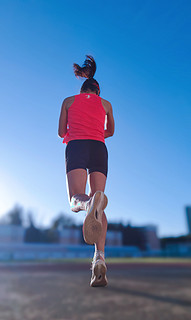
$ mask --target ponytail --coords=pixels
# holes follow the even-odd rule
[[[93,78],[96,71],[96,65],[95,61],[93,57],[89,55],[86,55],[86,60],[85,60],[83,65],[81,68],[78,64],[74,63],[73,65],[74,71],[76,77],[86,78],[90,79]]]
[[[78,64],[74,63],[73,66],[74,72],[76,77],[85,78],[87,78],[86,82],[85,80],[81,88],[81,93],[84,92],[92,91],[96,93],[98,95],[100,94],[100,90],[99,83],[93,78],[96,71],[96,65],[95,61],[93,57],[89,55],[86,55],[86,59],[81,68]]]

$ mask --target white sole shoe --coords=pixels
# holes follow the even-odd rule
[[[90,285],[92,287],[103,287],[107,286],[108,282],[106,275],[107,268],[105,262],[102,260],[100,259],[96,261],[94,265],[93,263],[92,270],[92,275]]]
[[[94,195],[91,201],[91,204],[86,216],[83,226],[83,233],[84,239],[87,244],[92,244],[97,243],[100,237],[102,230],[102,216],[103,212],[107,205],[108,201],[108,200],[105,194],[101,191],[97,191]]]

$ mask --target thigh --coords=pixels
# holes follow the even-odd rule
[[[108,152],[105,143],[101,142],[102,141],[91,140],[89,143],[89,147],[90,153],[88,165],[88,173],[90,174],[94,172],[99,172],[103,174],[107,177],[108,169]],[[97,180],[97,175],[96,177],[96,182]]]
[[[77,169],[86,169],[87,167],[88,160],[89,156],[89,151],[87,147],[87,141],[85,140],[73,140],[68,143],[68,144],[65,151],[65,159],[66,173],[68,173],[72,170]]]
[[[78,194],[85,194],[86,185],[87,181],[87,171],[83,169],[74,169],[67,173],[66,178],[68,195],[69,201],[70,201],[73,195]]]
[[[104,193],[106,182],[106,178],[105,174],[96,171],[89,174],[88,179],[90,190],[89,196],[93,196],[93,194],[97,191],[103,191]]]

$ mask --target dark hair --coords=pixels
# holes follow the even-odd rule
[[[85,92],[90,91],[88,90],[95,92],[98,96],[100,92],[100,90],[99,83],[93,78],[96,71],[96,65],[95,61],[93,57],[89,55],[86,55],[86,59],[83,64],[82,67],[75,63],[73,64],[74,72],[76,77],[85,78],[87,78],[87,80],[85,80],[81,88],[81,92]]]

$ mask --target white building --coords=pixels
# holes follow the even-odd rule
[[[60,230],[59,229],[60,240],[60,244],[71,245],[76,245],[81,244],[81,231],[79,229],[69,228],[64,228]]]
[[[23,243],[24,241],[25,228],[21,226],[13,225],[2,225],[4,224],[0,225],[0,244],[7,244],[12,243],[16,244]]]
[[[109,246],[122,246],[122,232],[120,231],[114,231],[108,230],[106,236],[106,245]]]

